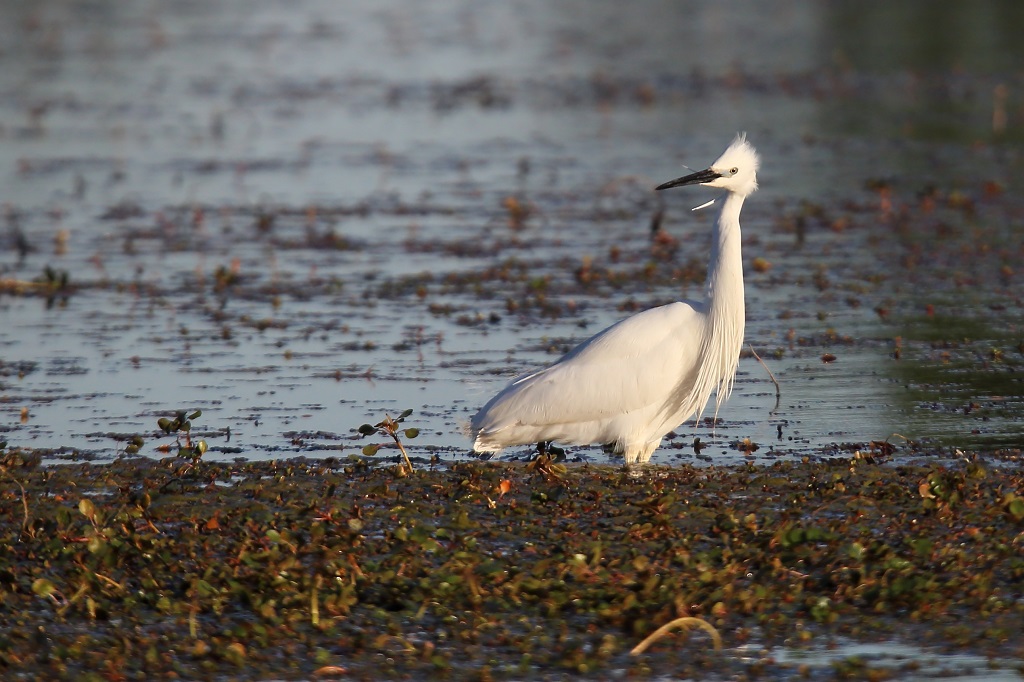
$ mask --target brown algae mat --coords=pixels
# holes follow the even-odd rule
[[[1009,672],[1024,669],[1024,477],[1017,463],[978,458],[897,462],[881,453],[765,466],[622,468],[550,461],[438,464],[413,470],[357,459],[221,463],[126,458],[110,463],[43,466],[27,451],[4,452],[0,483],[0,674],[6,679],[424,679],[555,679],[589,673],[594,677],[731,679],[819,677],[805,666],[775,660],[773,650],[828,646],[831,641],[908,641],[938,651],[970,652]],[[825,670],[829,679],[895,679],[915,665],[885,666],[845,658]],[[630,652],[657,628],[685,615],[698,619],[664,634],[639,654]]]

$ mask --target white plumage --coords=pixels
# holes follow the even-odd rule
[[[697,184],[725,190],[715,230],[704,301],[682,301],[644,311],[619,322],[596,334],[547,368],[518,377],[492,399],[470,421],[476,452],[493,452],[509,446],[552,441],[567,444],[609,444],[630,463],[645,463],[660,444],[664,435],[695,415],[698,419],[714,391],[719,408],[731,391],[744,335],[744,301],[739,214],[745,198],[757,189],[758,154],[741,134],[709,168],[660,185],[658,189]]]

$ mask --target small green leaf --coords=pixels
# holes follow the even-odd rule
[[[200,457],[208,450],[208,446],[205,440],[200,440],[195,445],[194,449]]]
[[[86,518],[93,519],[95,515],[95,507],[92,501],[86,498],[82,498],[79,503],[79,510]]]
[[[158,421],[158,425],[160,429],[164,431],[169,433],[172,429],[172,420],[165,418],[160,418]]]
[[[201,579],[196,581],[193,586],[197,594],[202,597],[208,597],[217,593],[217,589],[208,582]]]
[[[413,413],[413,409],[406,409],[401,413],[397,419],[397,421],[401,421]]]
[[[376,432],[376,428],[369,424],[363,424],[358,428],[358,432],[363,435],[372,435]]]
[[[193,414],[188,415],[188,420],[194,420],[198,418],[202,415],[202,411],[201,410],[197,410],[192,413]]]
[[[50,581],[46,579],[40,578],[34,581],[32,585],[32,592],[41,597],[50,597],[56,590],[56,586]]]
[[[919,556],[926,558],[931,555],[934,547],[934,542],[927,538],[920,538],[909,541],[909,544]]]
[[[412,439],[416,438],[419,434],[419,428],[406,428],[403,433],[407,438]]]
[[[470,519],[468,512],[464,509],[458,511],[455,516],[454,523],[454,528],[461,530],[471,529],[477,527],[477,523]]]
[[[380,446],[376,444],[370,444],[362,448],[362,453],[367,456],[374,456],[380,448]]]
[[[190,432],[191,428],[191,425],[189,421],[184,421],[178,428],[182,431],[186,432],[186,433]]]

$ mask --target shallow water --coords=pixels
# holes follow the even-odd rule
[[[898,675],[892,679],[913,680],[928,680],[932,679],[987,682],[1010,682],[1021,678],[1013,660],[997,661],[982,656],[960,653],[945,653],[909,644],[897,642],[859,643],[841,641],[827,648],[817,647],[802,650],[782,649],[772,652],[773,660],[783,665],[804,667],[808,672],[802,677],[829,676],[835,675],[838,667],[847,664],[852,670],[887,669]]]
[[[743,210],[749,342],[782,384],[779,405],[766,372],[751,356],[743,358],[734,394],[712,426],[686,424],[652,461],[693,460],[693,436],[711,445],[698,455],[726,461],[816,455],[887,440],[937,450],[1019,448],[1024,439],[1021,199],[1021,46],[1012,29],[1017,3],[993,3],[966,16],[919,2],[864,13],[860,3],[762,3],[741,13],[726,3],[532,3],[433,2],[428,10],[395,1],[348,4],[342,13],[332,3],[125,3],[104,7],[62,1],[0,7],[0,184],[5,215],[0,262],[0,404],[10,445],[57,449],[55,456],[115,457],[134,433],[147,436],[143,453],[157,456],[156,420],[178,409],[202,408],[196,427],[216,458],[358,453],[353,428],[412,407],[413,456],[469,457],[463,423],[513,375],[554,360],[572,345],[633,310],[699,294],[708,249],[710,212],[688,212],[710,197],[700,190],[655,197],[651,186],[713,160],[737,130],[746,130],[765,158],[760,190]],[[651,246],[650,217],[664,205],[666,233],[680,242],[672,254]],[[66,289],[28,287],[47,267],[70,282]],[[600,448],[575,448],[571,455],[602,462]],[[749,455],[736,446],[747,438],[758,447]],[[933,25],[916,30],[923,12]]]

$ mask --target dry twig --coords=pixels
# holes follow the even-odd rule
[[[709,623],[701,618],[693,617],[680,617],[660,627],[630,651],[630,655],[634,656],[642,654],[649,646],[662,637],[672,629],[681,626],[696,626],[708,632],[712,638],[716,650],[721,650],[722,646],[722,640],[720,635],[716,629]]]

